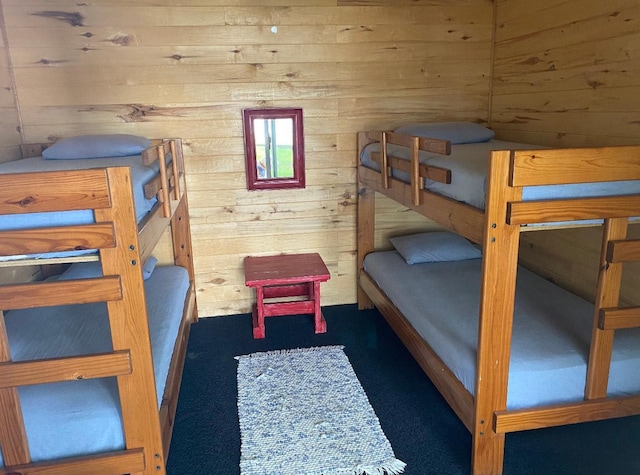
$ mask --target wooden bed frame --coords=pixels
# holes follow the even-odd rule
[[[640,307],[620,308],[618,303],[623,262],[640,261],[640,240],[626,240],[629,217],[637,216],[640,209],[640,195],[539,201],[521,201],[523,186],[629,180],[640,180],[640,146],[605,147],[601,148],[494,151],[488,159],[487,196],[484,211],[423,189],[419,177],[430,176],[447,183],[447,170],[430,170],[418,162],[419,149],[447,154],[451,147],[447,142],[385,132],[360,132],[358,136],[358,155],[369,143],[380,142],[381,150],[378,159],[384,174],[359,165],[358,238],[358,256],[359,276],[358,301],[360,308],[377,307],[472,435],[472,470],[474,474],[502,474],[505,434],[509,432],[640,414],[640,396],[607,398],[607,383],[615,330],[640,326]],[[604,219],[604,226],[592,337],[584,401],[517,410],[506,410],[516,271],[520,232],[526,230],[525,224]],[[475,390],[475,397],[465,388],[364,270],[363,261],[366,255],[374,250],[375,216],[375,191],[382,194],[483,246],[483,259]],[[386,144],[404,145],[412,149],[411,158],[402,165],[387,152]],[[403,183],[390,175],[397,166],[410,173],[411,183]]]
[[[98,249],[104,277],[93,279],[0,285],[0,309],[4,310],[107,301],[114,352],[103,354],[12,363],[3,315],[0,310],[0,440],[5,465],[0,474],[164,474],[178,396],[190,325],[197,320],[191,239],[181,139],[152,140],[152,146],[143,152],[143,160],[148,164],[160,158],[160,174],[146,186],[148,195],[157,194],[158,202],[142,222],[136,224],[130,173],[128,167],[118,167],[71,171],[0,175],[0,214],[94,209],[95,224],[0,232],[0,255],[15,255],[83,249]],[[107,453],[38,463],[31,462],[17,388],[25,385],[117,375],[126,449]],[[174,264],[187,268],[191,284],[185,300],[182,320],[172,359],[160,409],[157,400],[141,267],[168,226],[172,229]],[[23,157],[39,156],[46,145],[23,146]],[[164,157],[170,153],[172,157],[171,166],[166,167]],[[38,259],[37,264],[49,263]]]

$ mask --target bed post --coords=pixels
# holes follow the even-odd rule
[[[141,449],[144,453],[145,468],[141,474],[150,475],[161,475],[165,473],[165,458],[161,436],[147,313],[141,266],[141,258],[135,214],[131,201],[132,191],[129,170],[123,167],[106,169],[112,203],[111,208],[94,210],[96,222],[115,222],[116,247],[99,249],[103,275],[119,275],[122,280],[123,295],[121,299],[107,302],[113,347],[113,351],[129,351],[133,370],[131,374],[118,376],[118,389],[120,397],[125,444],[127,449]]]
[[[193,262],[192,245],[188,207],[187,195],[184,193],[171,221],[171,228],[174,257],[174,263],[187,269],[192,288],[195,288],[195,274]],[[194,300],[193,314],[188,317],[195,323],[198,317],[197,306]]]
[[[358,222],[357,241],[357,261],[358,267],[357,272],[358,282],[363,269],[363,261],[367,254],[374,251],[375,219],[375,192],[365,186],[360,184],[358,200],[358,214],[357,218]],[[357,296],[359,309],[373,308],[374,304],[358,283]]]
[[[498,151],[491,154],[488,174],[483,245],[483,260],[478,339],[477,369],[475,391],[475,408],[472,449],[472,470],[475,475],[502,473],[504,453],[504,434],[497,434],[494,430],[494,411],[506,409],[507,389],[511,340],[519,241],[519,226],[506,224],[507,202],[521,200],[522,188],[508,186],[511,155],[510,151]]]
[[[374,304],[359,284],[361,274],[363,270],[363,262],[366,255],[375,250],[375,192],[362,183],[358,179],[357,225],[357,301],[359,309],[373,308]],[[366,132],[359,132],[357,144],[357,163],[359,168],[359,156],[362,150],[371,140]]]

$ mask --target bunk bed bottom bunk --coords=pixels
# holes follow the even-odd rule
[[[523,268],[518,268],[512,347],[507,398],[507,409],[520,409],[583,400],[592,327],[593,305]],[[396,250],[369,253],[364,260],[364,269],[366,273],[458,379],[470,394],[474,395],[478,332],[478,315],[480,292],[482,259],[473,259],[408,265],[403,257]],[[640,381],[636,378],[640,367],[640,328],[616,333],[608,390],[609,396],[625,396],[640,393]]]
[[[32,458],[35,462],[124,449],[124,441],[116,378],[101,378],[21,387],[19,391]],[[13,361],[71,356],[112,351],[106,303],[95,303],[9,311],[4,315]],[[163,396],[170,395],[174,406],[176,389],[181,373],[183,354],[191,317],[188,303],[190,283],[187,270],[179,266],[157,266],[145,280],[145,291],[149,322],[158,407],[162,418]],[[74,264],[60,276],[58,280],[66,280],[101,276],[100,262]],[[0,467],[4,463],[0,454]]]

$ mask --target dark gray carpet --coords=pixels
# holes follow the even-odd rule
[[[355,305],[324,307],[328,328],[327,334],[314,335],[312,316],[273,317],[266,320],[266,339],[257,341],[252,338],[251,318],[249,314],[204,319],[192,326],[168,464],[168,474],[173,475],[239,475],[240,441],[236,401],[236,355],[268,350],[340,344],[345,346],[345,351],[365,391],[398,458],[407,464],[406,475],[448,474],[470,474],[470,435],[377,311],[358,311]],[[542,474],[619,475],[640,474],[640,416],[613,420],[516,433],[507,434],[504,475]]]

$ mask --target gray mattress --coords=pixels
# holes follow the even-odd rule
[[[592,304],[566,291],[519,266],[518,272],[511,361],[508,388],[507,409],[513,409],[582,400],[584,392],[589,346],[594,308]],[[367,272],[467,389],[473,394],[475,381],[479,303],[482,259],[408,265],[396,251],[370,253],[363,263]],[[616,332],[608,392],[613,397],[640,393],[640,328]]]
[[[445,156],[423,151],[419,155],[421,163],[451,169],[451,184],[446,184],[426,179],[424,185],[426,189],[465,203],[480,209],[484,209],[486,192],[487,170],[491,150],[530,149],[538,149],[543,147],[526,144],[494,140],[487,142],[451,145],[451,155]],[[636,194],[640,194],[640,181],[622,181],[618,182],[539,186],[530,186],[523,189],[523,201],[551,199]],[[364,147],[360,159],[363,166],[380,171],[380,166],[371,160],[371,152],[380,151],[379,142]],[[394,145],[388,145],[388,153],[403,159],[410,160],[410,149]],[[393,176],[405,182],[410,182],[409,174],[394,169]]]
[[[34,462],[125,448],[115,377],[86,380],[20,387],[19,392],[32,458]],[[9,311],[5,317],[13,361],[76,355],[111,351],[110,331],[105,303],[98,303]],[[158,406],[160,407],[172,355],[183,313],[185,297],[189,286],[188,272],[183,268],[176,266],[157,267],[145,282],[146,298],[149,320]],[[98,262],[75,264],[64,275],[75,278],[81,275],[88,277],[100,275]],[[4,463],[0,453],[0,467]]]

